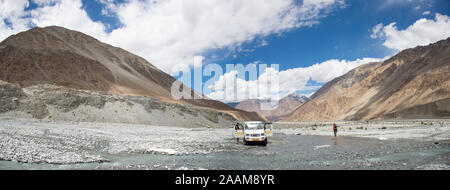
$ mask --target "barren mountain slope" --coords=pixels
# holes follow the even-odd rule
[[[200,107],[228,112],[241,120],[257,120],[261,119],[258,114],[236,110],[219,101],[209,100],[185,100],[177,101],[172,98],[170,91],[174,78],[158,69],[144,59],[119,48],[103,43],[94,38],[79,32],[55,26],[41,28],[36,28],[9,37],[0,44],[0,80],[17,83],[24,87],[39,84],[51,84],[85,90],[104,91],[110,93],[152,97],[168,102],[194,105]]]
[[[355,68],[346,74],[327,83],[313,95],[309,101],[300,107],[287,118],[283,121],[308,121],[331,120],[355,120],[381,118],[433,118],[450,117],[450,38],[427,46],[421,46],[414,48],[405,50],[385,61],[380,63],[371,63]]]

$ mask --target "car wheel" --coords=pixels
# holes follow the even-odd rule
[[[268,142],[267,139],[262,143],[262,146],[266,146]]]

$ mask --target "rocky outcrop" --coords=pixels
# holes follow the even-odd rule
[[[0,115],[5,116],[24,117],[28,117],[46,120],[84,122],[99,122],[141,124],[165,126],[194,127],[203,127],[224,128],[232,126],[237,120],[230,114],[212,110],[199,108],[195,106],[164,102],[158,99],[147,97],[111,94],[98,91],[78,90],[52,85],[35,85],[24,88],[19,87],[19,85],[0,81]]]

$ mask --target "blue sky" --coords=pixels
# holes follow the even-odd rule
[[[192,56],[205,56],[204,64],[218,64],[225,70],[225,64],[279,64],[280,89],[277,93],[283,96],[293,92],[311,94],[326,82],[345,73],[356,66],[374,61],[380,61],[404,49],[427,44],[450,36],[450,0],[300,0],[286,1],[282,0],[262,1],[249,0],[241,1],[229,1],[213,0],[207,1],[151,0],[49,0],[5,0],[0,6],[0,15],[3,21],[0,26],[0,36],[1,40],[12,34],[38,26],[58,25],[83,32],[110,44],[123,48],[143,57],[159,68],[175,77],[179,77],[179,71],[194,67]],[[221,73],[216,79],[214,87],[202,92],[212,98],[224,101],[234,101],[220,96],[227,93],[227,89],[221,87],[223,81],[240,78],[244,88],[253,88],[248,78]],[[268,98],[269,94],[260,93],[250,98]],[[196,85],[195,90],[202,91],[201,85]],[[265,72],[260,70],[257,80]],[[184,81],[192,87],[194,82]],[[211,77],[202,77],[204,82]]]
[[[280,35],[276,34],[266,37],[265,39],[269,45],[254,49],[254,52],[241,54],[236,58],[231,57],[216,61],[219,63],[248,63],[258,60],[268,63],[276,63],[280,64],[280,70],[303,66],[307,66],[325,61],[331,59],[343,59],[352,60],[364,57],[376,57],[380,58],[391,55],[397,51],[388,48],[382,45],[383,40],[370,38],[370,31],[372,27],[380,23],[387,24],[393,22],[397,23],[398,28],[404,29],[420,18],[433,18],[435,13],[450,15],[450,1],[430,1],[430,7],[422,7],[418,9],[413,9],[422,3],[402,3],[394,4],[388,7],[381,7],[383,1],[379,0],[370,1],[362,0],[350,1],[346,7],[342,9],[336,9],[326,17],[320,20],[320,24],[309,27],[297,29],[284,33]],[[251,48],[256,45],[252,43],[244,45]],[[431,11],[430,15],[421,15],[426,11]]]
[[[256,61],[260,61],[267,64],[279,64],[281,70],[296,68],[301,67],[306,67],[332,59],[353,60],[365,57],[383,58],[387,56],[391,56],[399,52],[382,45],[383,40],[377,39],[372,39],[370,36],[372,27],[380,23],[387,23],[397,22],[397,27],[403,30],[421,18],[433,19],[435,13],[440,13],[445,15],[449,15],[450,1],[437,1],[401,2],[385,5],[386,1],[378,0],[371,1],[361,0],[347,1],[345,8],[333,10],[329,15],[324,18],[320,19],[320,24],[309,27],[296,29],[282,34],[274,34],[264,38],[268,45],[256,48],[261,40],[256,40],[252,43],[245,44],[244,47],[252,50],[249,52],[237,53],[237,57],[230,56],[217,59],[208,59],[212,62],[220,64],[247,64]],[[313,80],[309,80],[307,86],[320,86],[324,84]],[[227,50],[221,49],[207,53],[210,57],[213,53],[226,54]],[[296,93],[309,94],[318,89],[310,90],[300,90]],[[424,15],[427,10],[431,14]]]

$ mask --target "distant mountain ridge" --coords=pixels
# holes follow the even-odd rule
[[[234,108],[252,112],[256,112],[263,116],[267,119],[271,121],[278,121],[289,115],[297,108],[309,100],[306,96],[297,94],[291,94],[279,100],[278,105],[274,110],[261,110],[261,105],[264,103],[269,103],[270,100],[251,99],[238,102],[227,103]]]
[[[368,63],[352,70],[342,76],[338,77],[327,83],[311,96],[309,101],[295,110],[291,115],[282,121],[316,121],[339,120],[362,120],[382,118],[382,119],[403,118],[450,118],[450,38],[425,46],[420,46],[402,51],[391,58],[383,62]]]

